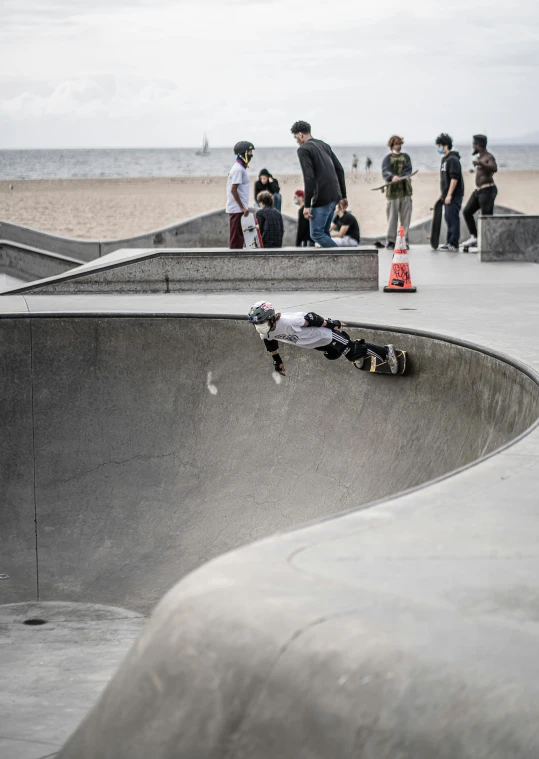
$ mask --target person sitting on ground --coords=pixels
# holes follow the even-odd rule
[[[338,246],[343,247],[358,247],[360,240],[360,233],[358,221],[354,215],[344,208],[339,201],[336,209],[336,213],[331,226],[330,234]]]
[[[310,223],[308,219],[306,219],[303,213],[304,203],[304,190],[299,189],[295,192],[293,201],[295,205],[299,206],[296,241],[296,247],[314,247],[314,242],[310,236]]]
[[[274,196],[274,208],[281,213],[282,197],[280,191],[279,182],[271,175],[267,169],[264,168],[260,171],[258,179],[255,183],[254,188],[254,198],[257,199],[259,193],[263,191],[268,191]]]
[[[334,360],[344,355],[356,368],[361,369],[367,356],[373,356],[381,362],[387,361],[392,374],[398,373],[398,361],[393,345],[379,346],[365,342],[365,340],[352,340],[347,333],[342,331],[342,327],[347,325],[343,322],[323,317],[313,312],[277,313],[269,301],[259,301],[251,307],[248,317],[263,341],[267,351],[272,355],[274,370],[285,377],[285,367],[278,351],[280,341],[298,347],[322,351],[327,359]]]
[[[258,194],[256,199],[261,209],[257,213],[257,221],[262,237],[264,248],[281,248],[284,232],[284,226],[282,216],[273,206],[274,202],[274,196],[268,191],[263,191]]]
[[[473,136],[473,155],[477,157],[473,162],[476,172],[475,181],[476,187],[462,212],[471,237],[462,244],[466,247],[477,247],[478,242],[477,235],[477,228],[474,215],[479,210],[482,216],[493,215],[494,209],[494,204],[497,194],[497,188],[494,182],[494,174],[498,170],[496,161],[493,155],[487,151],[487,136],[478,134]]]

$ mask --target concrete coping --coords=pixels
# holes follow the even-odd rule
[[[55,260],[63,261],[77,265],[81,265],[84,263],[82,260],[38,248],[5,239],[0,239],[0,248],[5,247],[15,248],[22,251],[33,253]]]

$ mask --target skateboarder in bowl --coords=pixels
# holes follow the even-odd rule
[[[323,317],[313,312],[277,313],[269,301],[258,301],[250,309],[248,318],[264,342],[267,351],[272,355],[274,370],[285,377],[285,368],[279,353],[279,341],[299,347],[322,351],[327,359],[334,360],[343,355],[359,369],[363,368],[364,361],[367,356],[374,356],[379,363],[387,362],[392,374],[398,374],[398,362],[393,345],[379,346],[368,343],[363,340],[352,340],[347,333],[342,331],[342,327],[346,326],[344,322]]]

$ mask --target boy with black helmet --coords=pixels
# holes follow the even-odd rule
[[[322,351],[327,359],[334,360],[343,355],[359,369],[363,367],[365,357],[373,356],[381,362],[387,362],[393,375],[398,372],[398,362],[393,345],[378,346],[359,340],[353,341],[346,332],[340,330],[346,323],[323,317],[313,312],[277,313],[269,301],[259,301],[251,307],[248,318],[263,339],[266,349],[272,356],[275,371],[285,377],[285,368],[278,351],[280,341],[300,347]]]
[[[234,146],[235,162],[228,175],[226,188],[227,196],[226,211],[229,215],[229,248],[234,249],[242,249],[244,245],[244,240],[240,217],[249,215],[248,207],[250,190],[250,180],[247,173],[247,168],[253,157],[254,145],[247,141],[240,141]]]

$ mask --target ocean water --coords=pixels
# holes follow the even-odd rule
[[[226,175],[234,160],[232,150],[227,148],[210,148],[210,155],[206,157],[197,156],[195,148],[157,148],[153,149],[81,149],[59,150],[0,150],[0,180],[82,178],[171,177]],[[258,148],[249,173],[256,174],[265,167],[275,175],[301,173],[295,146]],[[499,146],[491,145],[491,149],[501,170],[539,169],[539,146]],[[359,156],[359,170],[364,172],[366,156],[370,156],[373,162],[372,170],[378,172],[387,149],[382,146],[332,146],[346,171],[350,172],[353,152]],[[434,145],[407,145],[406,149],[412,158],[413,168],[422,171],[438,171],[441,160]],[[461,153],[462,164],[465,171],[472,167],[471,147],[455,145],[455,149]]]

